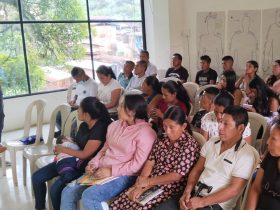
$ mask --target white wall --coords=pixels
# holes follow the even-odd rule
[[[42,99],[46,100],[47,103],[45,109],[44,118],[44,122],[49,122],[50,116],[53,109],[58,105],[66,102],[66,91],[62,91],[64,92],[59,92],[30,96],[15,98],[8,99],[4,99],[4,111],[5,113],[4,132],[7,131],[23,128],[25,113],[25,111],[28,105],[32,102],[37,99]],[[35,121],[34,119],[33,122]]]
[[[170,64],[170,58],[173,53],[176,52],[182,53],[183,59],[183,64],[190,72],[190,79],[194,80],[197,70],[196,63],[197,59],[196,36],[196,18],[197,12],[210,11],[226,11],[226,17],[229,10],[254,10],[259,9],[280,8],[280,0],[237,0],[233,1],[225,0],[145,0],[146,25],[150,26],[146,28],[147,42],[147,47],[150,53],[154,63],[162,69],[167,69]],[[227,43],[227,37],[225,37],[225,43]],[[227,20],[226,22],[226,32],[227,30]],[[227,53],[227,47],[225,53]]]

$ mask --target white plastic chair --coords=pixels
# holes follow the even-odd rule
[[[200,147],[202,147],[206,142],[206,140],[203,135],[202,136],[199,132],[193,131],[193,136],[195,140],[199,143]]]
[[[193,82],[185,82],[187,83],[183,83],[183,86],[187,92],[190,98],[191,102],[191,103],[193,107],[192,111],[190,112],[190,116],[191,115],[195,114],[193,113],[195,105],[195,99],[196,93],[199,88],[199,85]]]
[[[65,123],[62,135],[66,136],[70,136],[72,128],[72,122],[75,120],[77,120],[77,129],[80,125],[81,123],[82,122],[77,119],[77,111],[78,110],[74,111],[69,114]],[[37,168],[41,168],[53,162],[55,155],[47,155],[38,158],[35,163]],[[48,204],[49,208],[47,209],[51,210],[53,209],[50,198],[50,193],[49,195],[50,190],[50,186],[52,185],[53,180],[49,180],[47,183],[48,195],[47,194],[48,200]]]
[[[179,82],[177,81],[181,82],[181,80],[175,77],[167,77],[162,79],[161,78],[160,82],[166,82],[171,80],[177,82]]]
[[[38,145],[40,144],[40,140],[42,136],[43,117],[44,113],[44,108],[46,104],[45,100],[40,99],[32,102],[27,108],[25,112],[24,131],[24,133],[22,137],[26,138],[26,137],[30,136],[31,121],[32,115],[32,110],[36,108],[37,112],[36,127],[36,139],[34,144],[32,145]],[[31,145],[25,145],[21,142],[19,141],[20,137],[19,139],[13,140],[9,140],[4,143],[10,153],[12,170],[13,180],[15,186],[19,185],[18,184],[17,179],[16,158],[16,152],[18,151],[22,151],[22,150]]]
[[[194,107],[194,112],[195,114],[198,110],[199,111],[200,108],[199,105],[200,107],[199,103],[200,97],[200,93],[204,91],[206,88],[211,87],[217,87],[216,85],[210,84],[209,85],[205,85],[200,87],[197,91],[195,96]]]
[[[73,90],[76,90],[76,85],[78,84],[74,83],[73,83],[68,87],[67,92],[67,102],[70,102],[72,99],[72,94]]]
[[[267,122],[265,118],[261,115],[257,113],[253,112],[248,112],[249,119],[251,131],[252,145],[252,146],[256,148],[257,151],[259,151],[263,140],[267,130]],[[263,130],[261,137],[258,140],[257,137],[258,134],[261,127]]]
[[[2,175],[5,176],[6,176],[6,166],[5,153],[7,151],[5,151],[1,153],[0,153],[2,168]]]
[[[64,125],[68,116],[70,112],[71,108],[68,104],[62,104],[55,108],[51,115],[49,132],[47,141],[42,145],[36,145],[25,148],[24,147],[23,154],[23,177],[24,187],[26,184],[26,172],[27,174],[26,168],[26,164],[27,160],[29,160],[30,166],[30,175],[32,175],[35,170],[35,162],[39,157],[53,154],[53,144],[55,128],[56,121],[56,117],[59,112],[61,113],[62,132],[63,134],[64,126]]]

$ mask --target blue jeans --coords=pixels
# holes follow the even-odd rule
[[[101,202],[109,200],[113,198],[118,195],[126,189],[134,184],[136,177],[134,176],[122,176],[108,183],[101,185],[96,185],[88,187],[89,186],[80,185],[74,182],[70,183],[67,187],[65,187],[62,193],[61,200],[61,204],[60,209],[67,210],[77,210],[77,203],[82,197],[82,201],[84,210],[103,210]]]
[[[32,176],[32,183],[34,192],[35,200],[35,209],[45,209],[46,193],[46,182],[58,176],[60,176],[59,175],[56,168],[56,162],[53,162],[41,168],[35,172]],[[66,185],[67,183],[62,178],[58,177],[51,187],[50,192],[51,199],[54,210],[59,210],[60,208],[61,197],[61,193],[63,189]],[[73,173],[73,176],[71,176],[71,180],[69,177],[67,181],[71,181],[78,178],[78,177],[82,175],[82,171],[81,173]]]

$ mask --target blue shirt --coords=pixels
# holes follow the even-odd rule
[[[131,77],[127,77],[123,74],[125,73],[120,73],[117,80],[118,80],[118,81],[123,88],[126,89],[127,86],[129,82],[132,77],[132,74]]]

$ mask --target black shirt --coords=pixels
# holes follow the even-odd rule
[[[210,84],[210,80],[212,80],[216,82],[217,78],[217,76],[218,76],[216,71],[210,68],[206,73],[202,70],[201,70],[197,72],[195,82],[200,86],[202,86]]]
[[[279,210],[280,208],[280,174],[278,168],[278,163],[279,157],[274,157],[269,154],[271,153],[268,153],[264,159],[261,165],[264,171],[264,176],[262,182],[262,191],[259,198],[258,207],[262,210]]]
[[[81,124],[78,130],[77,134],[75,138],[75,141],[80,148],[82,151],[89,140],[98,140],[102,141],[102,145],[105,142],[107,130],[107,125],[106,127],[105,123],[100,120],[99,119],[91,129],[89,129],[87,124],[85,122],[81,123]],[[94,153],[93,155],[95,155]]]
[[[174,77],[184,81],[187,81],[189,74],[187,69],[182,66],[180,68],[176,69],[173,67],[168,69],[166,73],[165,77]]]

